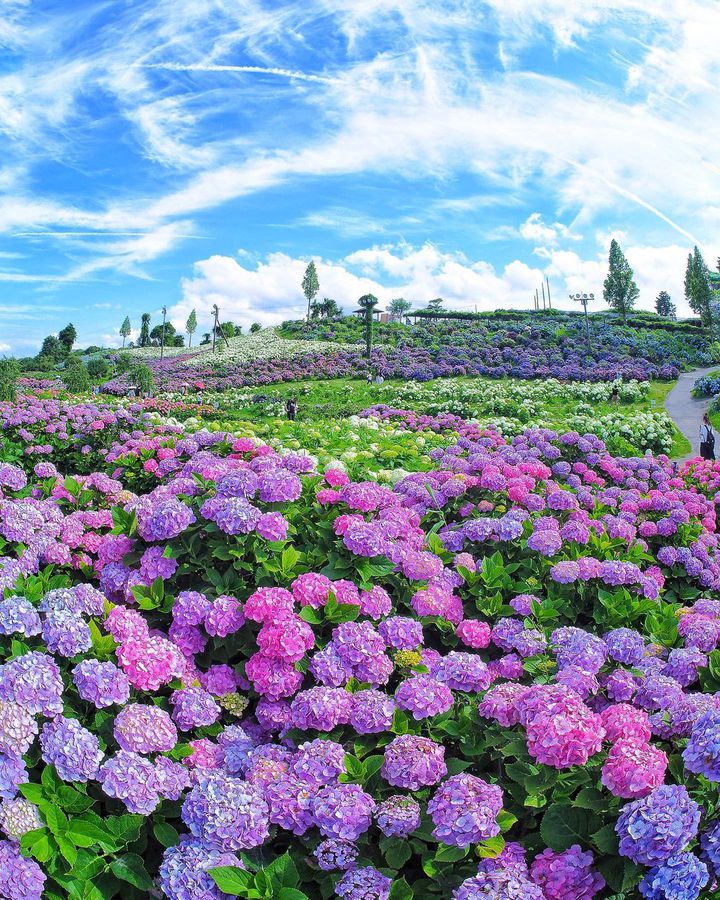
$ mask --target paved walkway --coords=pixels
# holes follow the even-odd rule
[[[676,384],[666,397],[665,408],[681,432],[685,435],[692,445],[693,452],[684,458],[690,458],[699,455],[699,430],[702,417],[710,402],[710,398],[694,399],[691,393],[693,385],[698,378],[718,370],[719,365],[697,369],[681,374]]]

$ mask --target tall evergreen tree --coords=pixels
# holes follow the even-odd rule
[[[313,260],[308,265],[305,272],[302,283],[302,290],[308,302],[307,313],[307,320],[309,323],[311,316],[311,310],[312,302],[319,291],[319,282],[315,265]]]
[[[665,291],[661,291],[656,298],[655,305],[657,314],[664,317],[672,319],[676,319],[676,308],[671,299],[669,293]]]
[[[711,322],[711,303],[713,298],[708,269],[701,252],[696,245],[692,254],[688,255],[685,279],[685,295],[690,307],[700,318],[704,326],[709,326]]]
[[[130,321],[129,316],[126,316],[120,328],[119,332],[123,339],[122,347],[124,348],[127,337],[131,334],[131,325]]]
[[[428,310],[429,310],[435,313],[439,313],[443,311],[443,307],[444,299],[437,297],[439,298],[435,298],[428,303]]]
[[[191,347],[192,341],[192,337],[197,327],[197,320],[196,311],[194,308],[189,315],[186,322],[186,331],[189,337],[188,347]]]
[[[633,272],[617,241],[613,239],[610,246],[609,257],[609,271],[604,283],[603,293],[605,301],[622,316],[623,324],[627,321],[627,315],[632,309],[639,294],[637,286],[633,278]]]
[[[141,326],[140,335],[138,341],[138,346],[143,347],[149,346],[150,342],[150,323],[151,317],[149,313],[143,313],[141,319]]]

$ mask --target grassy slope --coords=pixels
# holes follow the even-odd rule
[[[389,398],[382,388],[358,379],[335,379],[325,381],[299,382],[248,390],[249,394],[283,402],[289,397],[296,396],[299,405],[298,420],[308,422],[321,422],[328,419],[351,415],[376,403],[389,402]],[[663,409],[665,398],[674,385],[670,383],[652,382],[648,399],[637,403],[623,404],[598,403],[595,407],[599,416],[612,413],[630,415],[637,413]],[[232,411],[232,418],[254,421],[266,421],[270,419],[255,404],[236,406]],[[547,407],[554,422],[560,425],[569,414],[572,403],[562,400],[548,402]],[[682,457],[690,452],[690,444],[676,428],[671,453],[672,457]],[[460,378],[476,385],[484,380],[496,384],[494,379]],[[389,387],[393,382],[385,382]]]

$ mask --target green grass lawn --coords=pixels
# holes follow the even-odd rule
[[[230,392],[224,396],[219,415],[223,420],[265,422],[284,417],[284,404],[289,397],[296,397],[298,402],[298,421],[308,423],[321,423],[345,418],[377,403],[384,403],[401,408],[420,408],[410,401],[394,398],[394,389],[402,386],[403,382],[390,380],[383,385],[367,384],[364,379],[342,379],[299,382],[263,387],[248,388]],[[672,383],[652,382],[648,396],[639,401],[618,403],[598,402],[592,404],[593,413],[599,417],[612,414],[624,416],[663,410],[666,397],[673,387]],[[577,401],[550,395],[543,402],[546,420],[559,429],[573,412]],[[476,389],[486,384],[489,392],[503,382],[493,379],[462,377],[451,380],[461,388],[464,383]],[[688,440],[675,428],[671,452],[672,457],[686,456],[691,450]],[[426,387],[432,391],[432,382]]]

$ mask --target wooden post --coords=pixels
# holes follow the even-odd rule
[[[549,308],[552,309],[551,302],[550,288],[549,281],[548,277],[546,276],[545,280],[547,285],[548,301]]]

